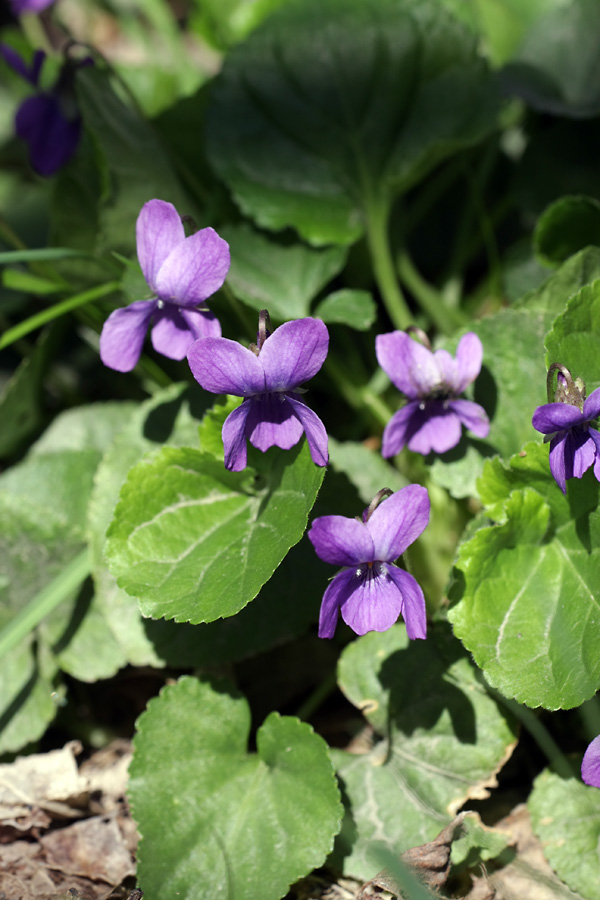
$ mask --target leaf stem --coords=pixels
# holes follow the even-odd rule
[[[459,311],[449,308],[445,303],[442,294],[424,279],[415,267],[407,251],[403,249],[397,258],[397,269],[400,279],[409,289],[421,307],[439,331],[447,335],[451,334],[465,322],[464,318]]]
[[[87,547],[70,561],[67,566],[18,613],[0,633],[0,658],[2,658],[20,642],[57,606],[87,578],[90,573],[90,563]]]
[[[385,307],[392,323],[396,329],[404,330],[412,323],[411,315],[405,299],[397,279],[389,241],[388,231],[390,207],[389,201],[382,199],[376,199],[370,191],[366,194],[365,207],[367,239],[372,259],[375,278]]]
[[[60,302],[34,315],[8,330],[0,338],[0,351],[32,331],[53,320],[85,304],[119,290],[121,286],[119,281],[112,281],[88,290]]]
[[[486,684],[487,691],[499,702],[506,707],[515,718],[519,720],[540,748],[557,774],[565,778],[571,778],[575,772],[573,767],[541,720],[532,710],[513,699],[507,698]]]

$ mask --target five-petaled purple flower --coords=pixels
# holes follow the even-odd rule
[[[395,493],[386,489],[378,493],[360,520],[334,515],[319,517],[312,522],[308,535],[318,556],[324,561],[344,568],[334,576],[323,597],[320,613],[318,635],[330,639],[335,632],[339,611],[344,621],[358,634],[362,635],[369,631],[384,631],[391,627],[402,614],[409,638],[426,638],[426,611],[423,593],[413,576],[392,564],[424,530],[429,521],[430,505],[427,489],[419,485],[410,485]]]
[[[554,371],[558,370],[557,387],[554,400],[537,408],[532,419],[533,427],[550,439],[549,461],[551,473],[562,492],[566,494],[566,479],[579,478],[593,465],[594,476],[600,481],[600,433],[588,423],[600,415],[600,388],[595,389],[589,397],[585,398],[585,387],[580,379],[573,380],[569,371],[562,364],[552,363],[548,373],[548,397],[552,396],[552,379]]]
[[[20,105],[15,117],[15,129],[18,137],[27,143],[31,165],[38,174],[48,177],[54,174],[69,161],[77,148],[81,136],[82,122],[76,103],[73,82],[76,69],[93,63],[90,57],[79,61],[66,59],[54,86],[47,91],[38,90],[37,94],[28,98]],[[35,52],[31,65],[27,64],[14,49],[5,44],[0,44],[0,54],[12,69],[35,88],[39,89],[41,72],[46,56],[40,49]]]
[[[205,390],[244,397],[243,402],[226,418],[222,431],[226,469],[240,472],[247,464],[247,439],[262,452],[273,446],[289,450],[306,433],[312,461],[320,467],[328,464],[328,442],[326,430],[318,416],[299,398],[300,386],[319,371],[327,355],[329,340],[327,328],[321,320],[306,318],[288,322],[269,333],[266,326],[267,314],[261,311],[257,343],[248,349],[234,341],[222,338],[205,338],[194,343],[187,354],[193,376]]]
[[[413,340],[407,332],[395,331],[376,337],[376,355],[379,363],[396,387],[405,394],[409,402],[394,415],[384,430],[382,451],[383,457],[390,457],[400,452],[405,445],[412,451],[426,455],[431,451],[442,454],[459,443],[462,423],[478,437],[485,438],[489,431],[489,419],[480,404],[457,398],[479,374],[482,360],[482,345],[477,335],[470,333],[462,336],[454,359],[448,351],[442,349],[432,352],[430,348]]]
[[[196,308],[222,286],[230,266],[229,246],[211,227],[203,228],[187,238],[180,218],[173,204],[154,198],[146,203],[139,214],[136,225],[137,255],[143,274],[155,297],[149,300],[140,300],[113,312],[104,324],[100,339],[100,356],[105,365],[122,372],[131,371],[138,362],[149,323],[153,321],[151,336],[154,349],[169,358],[179,360],[184,358],[191,344],[199,338],[219,337],[221,333],[219,321],[207,308]]]
[[[600,735],[590,743],[585,753],[582,761],[581,772],[582,779],[586,784],[600,788]]]

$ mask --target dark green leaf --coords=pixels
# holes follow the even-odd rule
[[[543,261],[552,265],[560,264],[577,252],[590,245],[600,245],[600,203],[592,198],[582,196],[561,198],[546,210],[538,221],[534,235],[534,242],[536,253]]]
[[[377,314],[377,307],[370,291],[343,289],[330,294],[319,303],[315,310],[315,315],[327,323],[339,323],[348,325],[356,330],[367,331],[374,324]]]

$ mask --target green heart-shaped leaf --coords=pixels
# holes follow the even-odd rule
[[[138,854],[138,874],[141,886],[151,896],[194,900],[203,895],[215,900],[276,900],[285,894],[290,884],[323,863],[339,829],[342,810],[326,743],[304,722],[272,712],[256,734],[257,753],[247,753],[251,711],[243,697],[230,693],[224,684],[211,685],[186,676],[176,684],[165,688],[140,717],[130,772],[129,794],[141,837]]]
[[[143,615],[195,623],[208,622],[235,614],[253,599],[306,529],[307,520],[325,472],[313,464],[305,439],[289,452],[274,449],[263,455],[257,451],[250,456],[256,466],[239,473],[228,472],[212,455],[187,448],[166,448],[129,470],[106,542],[106,558],[119,585],[139,600]]]
[[[349,645],[340,657],[338,683],[350,701],[362,711],[376,732],[371,751],[360,755],[333,750],[333,758],[348,799],[349,811],[336,848],[344,857],[344,872],[364,879],[373,875],[369,846],[372,841],[382,841],[397,853],[433,839],[466,799],[487,796],[486,787],[495,784],[495,775],[514,745],[514,734],[505,716],[483,686],[471,662],[441,622],[424,641],[409,641],[404,625],[397,625],[383,633],[370,633]]]

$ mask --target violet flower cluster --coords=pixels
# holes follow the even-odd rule
[[[172,359],[183,360],[192,342],[200,338],[221,336],[221,329],[217,318],[202,303],[222,286],[230,266],[229,245],[211,228],[204,228],[186,238],[181,218],[172,204],[154,198],[145,204],[138,217],[136,225],[137,253],[142,272],[154,296],[151,300],[141,300],[113,312],[104,324],[100,340],[100,355],[104,364],[120,372],[131,371],[138,362],[148,327],[152,321],[152,344],[158,352]]]
[[[39,174],[46,177],[52,176],[68,162],[76,151],[81,137],[82,121],[76,102],[73,81],[77,68],[93,64],[91,58],[75,61],[66,58],[56,83],[48,90],[42,90],[40,86],[41,73],[46,56],[43,51],[37,50],[29,66],[12,47],[0,43],[0,54],[11,68],[35,89],[36,93],[24,101],[17,110],[15,118],[16,135],[27,144],[32,168]]]
[[[413,576],[392,564],[423,532],[429,521],[430,503],[427,490],[419,485],[410,485],[394,493],[386,489],[377,494],[370,506],[363,513],[362,520],[333,515],[319,517],[312,522],[308,535],[318,556],[326,562],[343,567],[335,576],[324,594],[319,617],[319,637],[333,638],[339,613],[344,621],[360,636],[370,631],[386,631],[402,615],[410,639],[426,638],[426,612],[423,592]]]
[[[430,348],[413,340],[407,332],[396,331],[376,337],[376,353],[379,364],[394,384],[408,399],[408,403],[397,412],[384,428],[382,453],[385,458],[397,455],[406,444],[409,450],[426,455],[431,452],[444,453],[459,444],[462,424],[478,437],[485,438],[489,432],[489,420],[481,405],[458,397],[480,372],[483,352],[480,339],[473,333],[465,334],[459,342],[455,359],[443,348],[432,353]]]
[[[550,441],[549,462],[551,473],[562,492],[566,494],[566,480],[573,478],[580,479],[592,465],[595,478],[600,481],[600,433],[588,424],[600,415],[600,388],[595,389],[589,397],[585,398],[585,386],[579,378],[574,381],[567,368],[554,362],[548,371],[548,395],[550,400],[553,372],[558,370],[556,390],[554,400],[537,408],[532,419],[533,427],[544,435]]]

